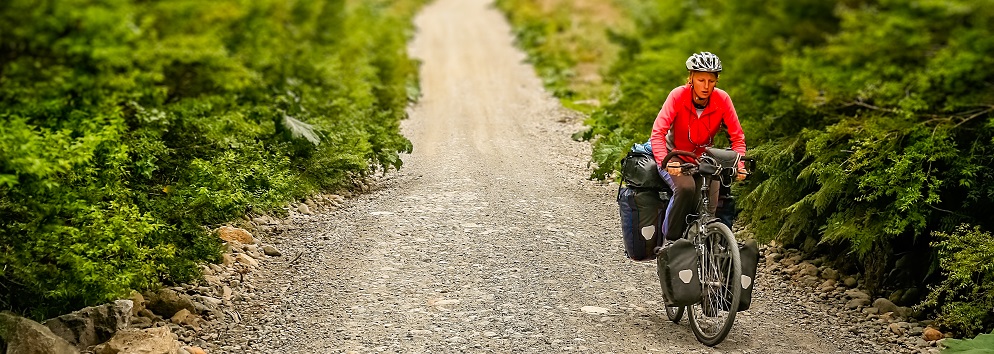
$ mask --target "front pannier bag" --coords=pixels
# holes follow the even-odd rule
[[[751,298],[754,287],[758,264],[759,250],[758,245],[755,240],[750,239],[739,245],[742,272],[741,281],[741,286],[740,299],[738,309],[740,311],[748,310],[751,304]]]
[[[660,196],[660,192],[655,190],[642,190],[625,187],[621,187],[618,193],[617,200],[619,205],[624,246],[627,257],[637,261],[648,260],[655,257],[653,250],[661,236],[660,219],[665,208],[664,202]]]
[[[657,271],[665,303],[671,306],[685,306],[694,304],[701,301],[702,295],[702,287],[699,272],[697,250],[693,243],[686,239],[679,239],[661,249],[657,259]]]

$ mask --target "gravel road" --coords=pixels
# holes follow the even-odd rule
[[[686,322],[677,325],[664,319],[654,263],[635,263],[624,258],[615,195],[617,186],[588,181],[589,143],[571,141],[568,135],[580,129],[577,115],[562,108],[544,90],[522,52],[513,46],[509,24],[486,0],[439,0],[425,7],[416,20],[418,31],[409,51],[423,61],[421,75],[423,96],[402,128],[415,145],[402,170],[380,180],[372,192],[350,198],[340,210],[312,215],[294,214],[283,227],[257,236],[284,252],[256,268],[237,290],[246,295],[235,303],[241,321],[211,324],[206,331],[216,333],[207,345],[210,352],[359,353],[533,353],[556,352],[621,353],[646,352],[687,353],[826,353],[885,352],[891,349],[839,328],[819,306],[777,277],[759,277],[753,308],[740,316],[727,340],[713,349],[698,344]]]

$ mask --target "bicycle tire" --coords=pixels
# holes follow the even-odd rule
[[[668,319],[674,323],[678,324],[682,318],[686,308],[686,306],[674,306],[664,305],[665,311]]]
[[[738,308],[741,285],[741,260],[737,243],[732,233],[726,225],[716,221],[707,225],[706,232],[698,237],[698,245],[702,291],[702,301],[688,307],[688,317],[691,328],[699,341],[708,346],[715,346],[724,340],[732,327]]]

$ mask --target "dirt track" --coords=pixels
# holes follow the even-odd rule
[[[253,273],[254,286],[241,309],[242,321],[221,331],[212,347],[224,352],[294,353],[367,352],[460,352],[533,353],[572,351],[596,353],[666,352],[671,353],[840,353],[875,351],[847,332],[824,326],[817,317],[807,316],[808,301],[787,296],[792,290],[776,283],[778,279],[759,279],[754,309],[741,315],[727,340],[715,349],[698,344],[686,323],[674,324],[665,320],[654,263],[635,263],[623,257],[614,187],[588,181],[589,143],[569,141],[569,135],[580,128],[575,117],[547,94],[522,53],[514,48],[507,21],[484,0],[439,0],[425,8],[416,21],[418,31],[410,52],[423,61],[421,77],[424,96],[402,128],[415,145],[402,170],[383,181],[375,192],[348,200],[346,208],[327,214],[295,217],[288,231],[262,237],[289,255],[266,262]],[[588,305],[603,309],[602,313],[580,310]]]

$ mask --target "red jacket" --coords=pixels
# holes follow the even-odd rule
[[[744,156],[746,151],[745,139],[743,131],[731,100],[726,92],[718,88],[714,88],[708,105],[699,118],[692,101],[692,87],[688,84],[676,88],[671,91],[655,120],[650,140],[656,163],[662,168],[667,163],[662,160],[669,151],[674,150],[690,151],[699,156],[705,151],[704,145],[710,146],[713,138],[721,128],[722,122],[727,128],[733,150]],[[680,157],[686,161],[692,162],[689,157]]]

